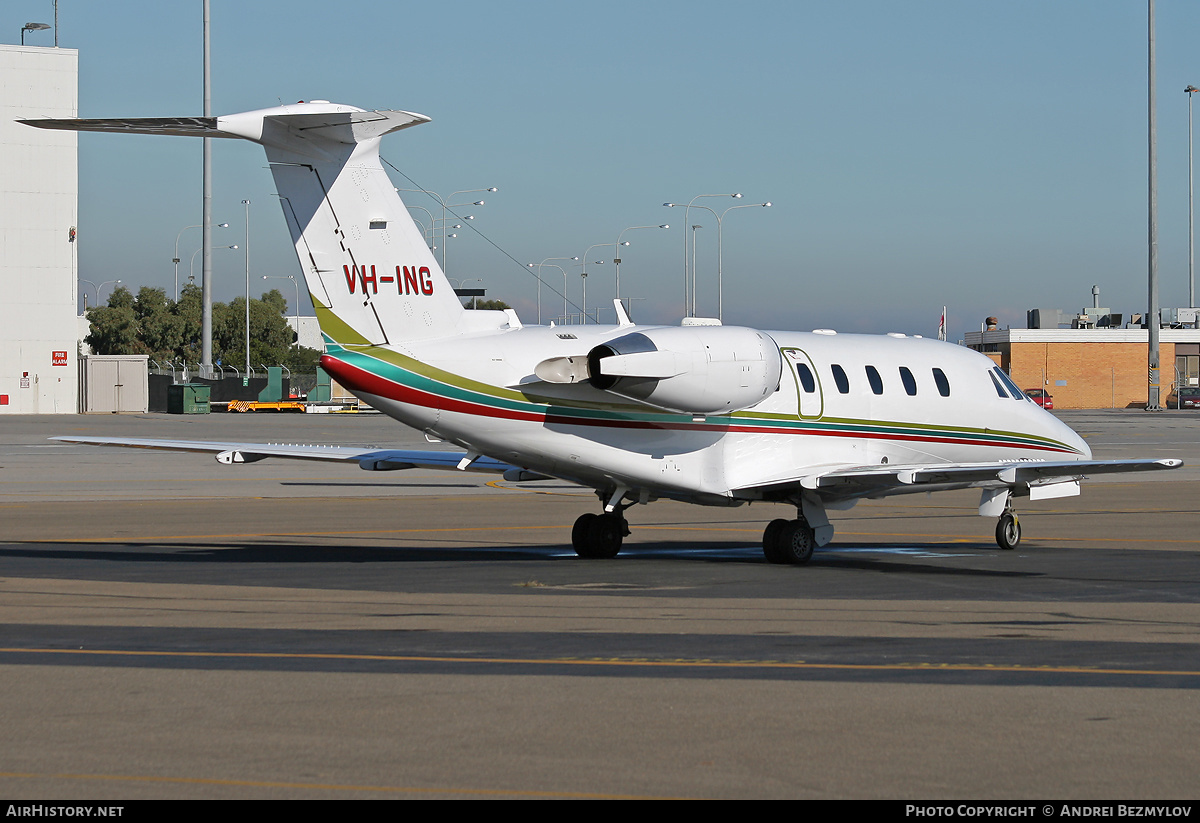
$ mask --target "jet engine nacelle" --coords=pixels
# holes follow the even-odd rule
[[[587,355],[588,378],[595,388],[672,411],[700,414],[718,414],[746,408],[756,404],[778,389],[783,361],[777,343],[765,332],[743,327],[703,326],[654,328],[630,333],[594,347]]]

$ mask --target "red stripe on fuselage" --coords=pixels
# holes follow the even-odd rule
[[[330,355],[322,355],[319,364],[345,387],[404,403],[478,416],[530,421],[551,424],[616,428],[694,431],[718,431],[739,433],[795,435],[853,438],[993,447],[1003,446],[1031,450],[1074,454],[1073,450],[1047,445],[1003,443],[967,437],[918,435],[912,434],[765,426],[755,426],[703,423],[676,423],[586,418],[553,413],[521,412],[452,398],[413,388],[344,362]]]

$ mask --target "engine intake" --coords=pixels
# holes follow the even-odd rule
[[[594,387],[626,398],[643,402],[668,410],[693,414],[720,414],[753,406],[775,391],[781,378],[782,360],[777,343],[765,332],[743,327],[710,326],[706,327],[661,327],[630,333],[594,347],[587,355],[588,378]]]

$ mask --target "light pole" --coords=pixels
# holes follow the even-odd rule
[[[583,303],[581,307],[583,315],[583,321],[585,325],[587,321],[586,279],[587,275],[586,266],[586,260],[592,249],[599,247],[603,247],[614,246],[614,254],[619,253],[619,245],[611,243],[605,243],[603,244],[594,244],[588,248],[584,255],[580,258],[583,262],[581,275],[582,283],[582,299]],[[595,261],[596,266],[604,262],[602,261]]]
[[[93,287],[96,295],[96,305],[100,306],[100,291],[104,286],[112,284],[119,284],[122,282],[120,279],[116,280],[104,281],[98,286],[92,281],[80,278],[78,282],[87,283]],[[85,296],[85,311],[87,307],[86,302],[86,293]]]
[[[669,223],[655,226],[639,226],[629,227],[623,230],[619,235],[616,245],[615,254],[619,254],[619,247],[623,245],[629,245],[629,243],[622,243],[621,239],[626,231],[645,229],[669,229]],[[619,300],[621,299],[620,276],[620,268],[621,258],[615,255],[613,260],[615,268],[615,297]],[[627,308],[627,315],[629,311]]]
[[[442,265],[443,273],[445,273],[446,264],[445,259],[445,226],[447,209],[465,205],[474,205],[481,206],[485,205],[485,201],[481,200],[470,203],[454,204],[447,205],[447,201],[452,199],[459,194],[486,192],[498,192],[498,187],[490,187],[481,189],[454,191],[449,197],[444,198],[432,191],[421,189],[409,189],[397,188],[396,191],[422,193],[435,199],[442,208],[443,254]]]
[[[212,228],[211,206],[212,200],[212,169],[211,138],[203,137],[202,185],[202,285],[201,356],[200,369],[202,378],[210,378],[212,374],[212,260],[211,254]],[[210,0],[203,0],[202,6],[203,54],[203,117],[212,118],[211,103],[210,34]]]
[[[1188,131],[1189,159],[1189,293],[1189,308],[1195,307],[1194,246],[1194,184],[1193,161],[1193,134],[1192,95],[1200,90],[1189,84],[1184,91],[1188,94],[1189,127]]]
[[[697,251],[696,240],[696,231],[704,227],[701,225],[692,225],[692,249],[691,272],[691,305],[689,308],[688,315],[693,317],[696,313],[697,291],[696,280],[696,255]]]
[[[25,33],[27,32],[51,29],[50,25],[45,23],[29,22],[24,25],[21,30],[21,45],[25,45]]]
[[[1157,146],[1156,99],[1155,1],[1148,0],[1148,227],[1148,309],[1147,313],[1148,347],[1148,398],[1146,411],[1160,411],[1160,303],[1157,252]]]
[[[179,263],[181,262],[179,256],[179,241],[183,232],[189,229],[196,228],[201,228],[200,224],[187,226],[180,230],[175,241],[175,253],[172,261],[175,268],[175,300],[178,301],[179,297]],[[216,225],[217,228],[224,228],[229,226],[228,222]]]
[[[725,210],[717,217],[718,227],[718,319],[723,321],[723,251],[722,244],[723,220],[724,216],[728,211],[736,209],[756,207],[771,207],[772,203],[769,201],[757,204],[748,204],[729,207]]]
[[[190,258],[189,269],[189,282],[194,282],[194,264],[195,256],[203,250],[202,248],[196,250]],[[237,244],[224,247],[211,247],[214,249],[223,249],[236,250],[240,247]]]
[[[692,205],[697,199],[711,197],[731,197],[735,199],[741,199],[743,195],[738,193],[730,194],[703,194],[693,197],[685,207],[684,226],[684,275],[685,297],[685,315],[694,313],[695,305],[695,296],[694,292],[695,274],[694,269],[691,275],[692,293],[689,301],[689,288],[687,234],[686,229]],[[676,207],[684,204],[669,202],[665,202],[664,207]],[[715,214],[712,209],[706,209]]]
[[[763,203],[739,205],[729,207],[720,213],[707,206],[689,204],[688,208],[695,208],[707,210],[715,217],[718,227],[718,319],[723,321],[723,218],[728,211],[740,208],[761,207],[771,207],[772,203],[768,201]],[[691,288],[691,301],[690,312],[694,314],[696,310],[696,275],[694,234],[693,230],[693,242]],[[673,207],[681,204],[664,203],[665,206]],[[739,199],[743,196],[739,193],[731,196]],[[700,195],[700,197],[717,196],[722,195]],[[685,251],[686,249],[686,235],[685,237]]]
[[[252,202],[247,199],[241,201],[245,208],[245,233],[244,237],[245,247],[245,336],[245,364],[248,372],[250,367],[250,269],[249,246],[249,208]]]
[[[433,239],[433,228],[427,229],[418,221],[414,218],[414,222],[422,228],[422,237],[426,239],[427,244],[430,245],[431,250],[437,247]],[[429,219],[429,224],[432,228],[435,225],[433,215],[429,210],[421,206],[406,206],[408,210],[418,209],[425,212]]]
[[[538,282],[538,323],[540,326],[542,322],[541,301],[541,267],[549,264],[558,269],[562,272],[564,277],[563,303],[563,316],[565,320],[567,305],[566,291],[567,289],[567,273],[562,267],[548,262],[552,260],[579,260],[579,257],[547,257],[540,264],[528,263],[526,267],[533,268],[536,266],[538,270],[536,275]]]
[[[271,276],[263,275],[262,280],[275,279],[287,279],[292,281],[296,292],[294,308],[295,308],[295,324],[297,335],[299,331],[298,313],[299,307],[299,286],[295,276]]]

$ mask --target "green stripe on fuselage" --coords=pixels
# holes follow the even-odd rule
[[[661,425],[686,429],[695,425],[718,426],[772,427],[840,435],[859,433],[869,435],[983,440],[999,445],[1046,447],[1075,452],[1066,444],[1042,436],[1012,431],[890,421],[873,421],[849,418],[827,418],[807,420],[785,415],[740,411],[729,415],[708,417],[698,425],[690,414],[651,411],[632,405],[608,405],[539,396],[483,383],[441,369],[390,349],[373,346],[333,346],[326,350],[352,365],[401,385],[449,399],[510,411],[540,415],[551,414],[589,421],[629,422]]]

